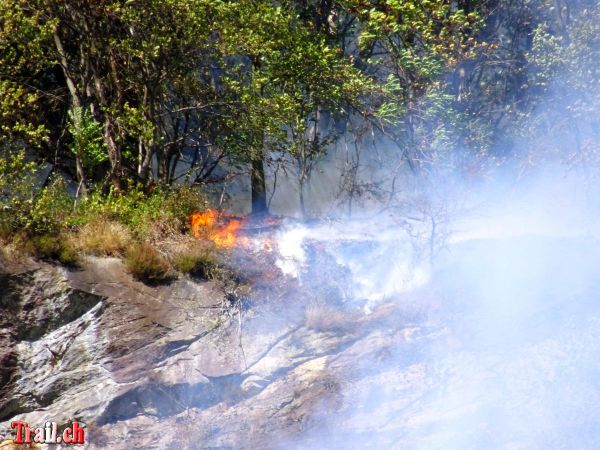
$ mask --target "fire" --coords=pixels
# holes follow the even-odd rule
[[[237,220],[230,220],[225,226],[219,227],[219,216],[218,212],[212,209],[208,209],[205,213],[194,213],[191,218],[191,226],[192,234],[197,238],[203,238],[211,240],[219,247],[227,248],[231,248],[235,246],[237,241],[237,233],[242,223]]]
[[[271,239],[263,236],[256,237],[238,236],[243,223],[242,221],[233,219],[225,221],[221,215],[214,209],[209,209],[202,213],[194,213],[191,217],[191,230],[194,237],[213,241],[216,246],[223,248],[230,249],[234,247],[242,247],[254,252],[272,252],[276,246],[276,242]]]
[[[237,230],[241,227],[241,222],[236,220],[232,220],[226,225],[221,229],[210,235],[209,234],[209,239],[213,240],[217,246],[227,248],[233,248],[236,244],[236,238]]]
[[[203,228],[213,227],[218,219],[218,212],[212,209],[208,209],[205,213],[194,213],[191,218],[192,232],[195,237],[201,237]]]

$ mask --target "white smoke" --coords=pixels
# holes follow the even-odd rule
[[[555,172],[551,178],[547,173],[526,184],[497,185],[485,193],[490,202],[484,205],[479,197],[472,201],[480,206],[474,214],[455,222],[456,231],[432,267],[413,244],[407,232],[390,221],[366,221],[305,227],[297,225],[281,232],[278,240],[282,256],[280,268],[289,263],[288,273],[301,278],[310,260],[305,245],[323,244],[336,262],[350,270],[352,301],[363,300],[366,313],[380,301],[399,302],[416,289],[427,284],[438,293],[441,306],[423,326],[438,327],[432,336],[392,352],[405,358],[407,352],[416,352],[413,365],[406,369],[398,357],[370,368],[371,373],[360,382],[352,382],[342,393],[344,405],[352,405],[334,416],[323,412],[319,425],[288,447],[303,448],[496,449],[551,449],[596,448],[600,438],[600,361],[600,206],[596,189]],[[402,379],[405,371],[423,371],[423,386],[397,391],[395,379]]]
[[[352,283],[348,295],[354,301],[364,301],[364,312],[369,313],[376,304],[384,300],[426,284],[429,280],[430,272],[429,264],[419,248],[414,246],[414,241],[406,231],[396,226],[390,221],[378,219],[358,222],[333,222],[310,227],[300,224],[293,225],[281,231],[276,238],[279,257],[276,264],[285,275],[297,278],[302,282],[302,273],[310,262],[306,251],[307,246],[319,247],[333,257],[335,264],[350,271]]]

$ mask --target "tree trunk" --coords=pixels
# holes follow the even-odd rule
[[[304,194],[305,185],[305,181],[303,177],[302,176],[299,180],[299,196],[300,208],[301,216],[302,220],[306,220],[306,210]]]
[[[104,127],[104,140],[107,146],[109,160],[111,165],[110,180],[115,189],[119,190],[123,190],[123,178],[124,176],[120,149],[115,140],[114,135],[114,125],[108,116],[106,115]]]
[[[251,172],[251,185],[252,207],[252,214],[267,212],[268,211],[266,199],[266,192],[265,177],[264,164],[262,159],[255,159],[252,161]]]
[[[57,29],[53,32],[53,37],[59,58],[60,65],[62,69],[71,98],[72,108],[72,116],[73,126],[76,132],[81,136],[82,130],[82,116],[83,112],[81,99],[69,70],[67,58]],[[78,182],[78,191],[85,197],[87,194],[86,177],[83,162],[82,148],[75,148],[76,171]]]

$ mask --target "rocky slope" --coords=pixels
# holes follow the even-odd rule
[[[89,448],[275,448],[308,433],[327,414],[344,408],[343,386],[359,384],[364,378],[393,376],[402,390],[411,385],[415,393],[423,375],[419,365],[408,360],[401,370],[387,375],[372,369],[401,346],[413,346],[416,327],[409,322],[421,313],[398,311],[385,304],[368,317],[356,310],[339,310],[323,305],[306,310],[306,290],[269,286],[270,300],[260,294],[237,300],[217,283],[181,278],[163,286],[148,286],[132,279],[117,259],[88,258],[81,269],[73,270],[42,262],[29,261],[12,265],[5,260],[0,275],[1,328],[0,347],[0,426],[7,431],[11,420],[23,420],[34,425],[50,420],[65,424],[74,419],[87,423]]]
[[[389,286],[405,269],[404,259],[395,264],[389,255],[400,254],[400,246],[342,243],[320,252],[318,244],[308,246],[302,278],[285,277],[269,257],[241,257],[237,282],[228,284],[181,278],[160,286],[148,286],[131,279],[118,259],[88,258],[80,269],[72,270],[42,262],[3,263],[0,276],[0,427],[7,430],[11,420],[20,419],[37,426],[50,419],[63,424],[76,419],[87,424],[88,448],[131,449],[361,449],[365,448],[432,449],[496,448],[501,449],[598,448],[600,407],[600,307],[598,303],[600,246],[590,240],[530,238],[475,241],[455,246],[437,268],[430,283],[390,297],[382,297],[365,309],[364,303],[343,295],[353,283],[364,289],[368,280],[352,279],[362,273]],[[349,249],[362,260],[358,266],[348,259],[342,268],[331,255],[348,257]]]

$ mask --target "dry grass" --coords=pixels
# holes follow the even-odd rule
[[[25,450],[42,449],[41,445],[32,443],[30,444],[19,444],[15,443],[13,439],[7,439],[0,442],[0,450]]]
[[[139,243],[130,246],[126,252],[126,266],[129,272],[138,280],[149,282],[159,282],[169,279],[170,266],[167,260],[151,245],[147,243]]]
[[[15,242],[9,242],[0,242],[0,265],[6,266],[9,261],[12,263],[24,263],[27,259],[27,255],[17,246]]]
[[[170,247],[167,252],[173,265],[179,272],[207,279],[214,279],[217,275],[220,268],[219,255],[212,242],[194,240],[182,241],[175,245]]]
[[[84,252],[99,256],[117,256],[122,255],[131,242],[131,235],[128,229],[123,225],[117,222],[102,217],[98,217],[82,227],[74,237],[75,245]]]
[[[310,329],[321,332],[330,332],[349,333],[355,331],[360,324],[360,319],[359,314],[335,308],[331,306],[322,304],[314,304],[307,307],[305,311],[305,326]]]
[[[22,235],[16,241],[17,248],[29,255],[37,258],[55,260],[67,266],[77,266],[80,262],[80,256],[77,250],[73,245],[71,240],[65,235],[58,235],[44,234],[46,235],[32,236]]]
[[[218,261],[215,255],[209,252],[183,252],[174,256],[173,263],[176,269],[181,273],[193,275],[206,279],[211,279],[216,276],[218,268]]]

